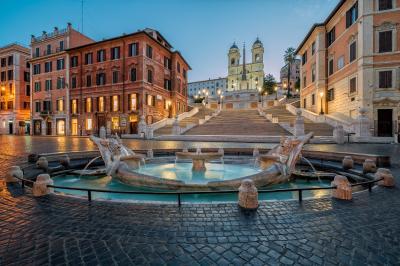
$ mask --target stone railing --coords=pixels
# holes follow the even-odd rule
[[[175,120],[174,118],[166,118],[147,126],[152,129],[151,130],[155,131],[155,130],[159,129],[168,125],[172,125]],[[177,116],[178,120],[179,121],[192,116],[198,113],[199,109],[196,107],[193,108],[193,109],[188,112],[186,112],[182,113]]]

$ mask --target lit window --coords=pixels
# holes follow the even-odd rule
[[[137,110],[137,95],[135,94],[131,94],[130,97],[130,110]]]
[[[89,113],[92,111],[92,99],[90,98],[86,98],[86,112]]]
[[[104,112],[104,97],[99,97],[98,102],[98,111],[100,112]]]
[[[63,99],[59,99],[58,101],[57,99],[57,110],[61,112],[64,111]]]
[[[71,109],[72,109],[72,113],[75,114],[77,113],[77,101],[75,98],[73,101],[72,99],[72,103],[71,106],[72,104]]]
[[[119,129],[119,118],[117,117],[112,117],[112,129],[115,130]]]
[[[112,96],[112,104],[113,102],[112,106],[112,108],[113,106],[112,111],[117,112],[119,109],[119,103],[118,98],[120,98],[116,95]]]
[[[86,121],[86,130],[92,130],[92,125],[93,127],[92,123],[92,119],[91,118],[87,118]]]

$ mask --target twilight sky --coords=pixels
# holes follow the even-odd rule
[[[189,81],[195,81],[227,75],[227,53],[231,44],[236,41],[240,47],[246,42],[248,56],[252,44],[258,35],[264,45],[265,52],[264,56],[265,72],[273,74],[279,80],[279,70],[283,63],[283,51],[290,46],[297,47],[314,22],[323,22],[339,0],[139,0],[84,0],[84,18],[83,33],[96,40],[113,37],[148,27],[156,29],[173,45],[175,49],[179,50],[191,66],[193,70],[189,72]],[[7,10],[1,13],[0,20],[0,47],[13,42],[17,42],[25,45],[29,44],[31,34],[40,35],[43,30],[50,32],[54,26],[65,28],[67,22],[71,22],[74,28],[81,30],[81,0],[0,0],[1,11]]]

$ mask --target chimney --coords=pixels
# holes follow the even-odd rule
[[[67,31],[70,31],[72,29],[72,25],[69,21],[67,24]]]

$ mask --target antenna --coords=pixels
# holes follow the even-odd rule
[[[84,8],[83,10],[84,6],[84,0],[81,0],[81,33],[83,33],[83,29],[85,28],[83,26],[84,22],[83,24],[84,20]]]

